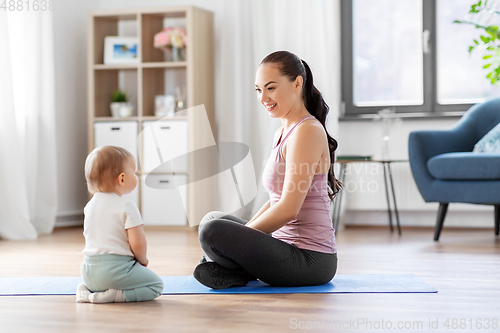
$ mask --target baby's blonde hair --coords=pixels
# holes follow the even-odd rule
[[[103,146],[95,149],[87,156],[85,164],[85,176],[87,183],[88,191],[92,194],[101,190],[105,192],[113,191],[116,179],[124,171],[126,163],[130,159],[135,160],[132,154],[127,150],[123,148],[115,146]]]

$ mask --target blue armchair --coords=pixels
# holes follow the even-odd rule
[[[409,160],[413,176],[420,192],[426,202],[440,202],[435,229],[434,240],[438,242],[449,203],[466,203],[494,205],[495,209],[495,234],[499,236],[500,218],[500,153],[472,153],[473,147],[481,138],[500,122],[500,98],[490,100],[484,103],[472,106],[452,129],[439,131],[431,130],[413,131],[409,137]]]

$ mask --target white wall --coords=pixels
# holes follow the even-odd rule
[[[73,222],[82,223],[83,208],[87,201],[87,194],[83,170],[87,149],[87,85],[86,70],[87,12],[95,7],[99,1],[71,1],[55,0],[54,5],[53,17],[54,23],[55,72],[55,92],[57,128],[56,137],[57,142],[58,190],[58,216],[56,226],[64,225]]]
[[[345,211],[341,219],[343,224],[382,225],[388,225],[387,206],[382,167],[377,164],[363,164],[350,165],[350,172],[346,177],[346,189],[343,199],[343,207]],[[401,225],[428,226],[435,225],[438,203],[425,203],[422,198],[413,179],[410,168],[409,163],[393,163],[392,169],[397,203],[400,213]],[[380,157],[383,133],[383,126],[380,122],[368,121],[340,121],[338,134],[339,148],[338,155],[371,155],[375,158]],[[409,133],[415,130],[426,129],[444,129],[452,127],[457,122],[458,118],[448,119],[408,119],[399,124],[393,125],[390,131],[390,158],[408,160],[408,141]],[[450,204],[444,226],[485,227],[493,227],[493,206],[488,206],[461,204]]]

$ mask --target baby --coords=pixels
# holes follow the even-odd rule
[[[125,149],[113,146],[103,146],[92,151],[87,158],[85,164],[85,175],[89,191],[93,196],[84,209],[84,233],[86,244],[84,251],[85,257],[81,267],[82,277],[84,282],[77,287],[77,302],[104,303],[147,301],[155,299],[161,295],[163,288],[163,283],[159,276],[147,268],[148,263],[146,238],[143,229],[143,221],[137,208],[133,203],[122,196],[133,191],[137,185],[137,178],[135,174],[136,166],[134,157]]]

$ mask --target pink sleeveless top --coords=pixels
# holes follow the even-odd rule
[[[301,208],[295,219],[290,221],[284,226],[272,233],[273,237],[297,246],[298,248],[316,251],[326,253],[336,253],[334,231],[330,214],[327,179],[328,173],[315,175],[314,174],[312,182]],[[297,126],[307,119],[315,119],[313,115],[302,118],[298,121],[283,138],[283,132],[275,145],[267,162],[263,173],[262,180],[264,187],[268,192],[270,196],[270,206],[276,204],[281,198],[285,175],[286,163],[282,154],[282,148],[284,143]]]

